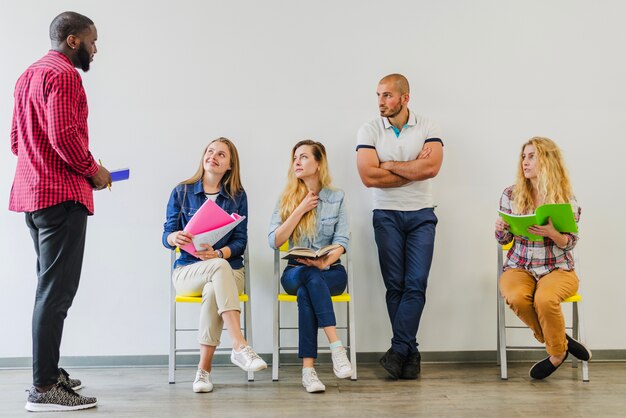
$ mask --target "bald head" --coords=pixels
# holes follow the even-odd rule
[[[399,74],[391,74],[384,77],[380,80],[379,84],[390,84],[394,86],[397,91],[401,94],[406,94],[410,93],[410,90],[408,80],[403,75]]]

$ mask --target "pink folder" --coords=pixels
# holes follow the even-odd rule
[[[207,200],[196,212],[187,224],[184,231],[194,235],[200,234],[217,229],[236,221],[240,216],[236,214],[230,215],[220,207],[213,200]],[[193,255],[197,252],[192,242],[181,247],[181,249]]]

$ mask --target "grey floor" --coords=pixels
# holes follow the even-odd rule
[[[318,366],[317,370],[328,391],[322,394],[307,394],[300,384],[300,369],[296,366],[281,367],[281,381],[272,382],[270,369],[256,374],[256,381],[248,383],[243,372],[227,365],[213,370],[214,393],[196,394],[190,389],[195,370],[187,368],[177,371],[177,384],[167,384],[167,369],[157,368],[69,369],[70,374],[83,380],[85,386],[81,393],[98,397],[98,408],[68,413],[37,413],[44,416],[161,417],[367,417],[425,416],[434,417],[626,417],[626,362],[591,362],[590,367],[591,382],[582,383],[579,370],[565,365],[546,381],[533,381],[528,378],[529,363],[510,364],[508,381],[500,381],[498,367],[494,364],[423,364],[421,379],[414,381],[390,381],[378,364],[359,365],[359,381],[335,379],[329,365]],[[24,409],[27,389],[30,383],[30,370],[0,370],[0,417],[16,417],[30,415]]]

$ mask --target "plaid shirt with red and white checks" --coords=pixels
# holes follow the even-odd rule
[[[14,180],[10,196],[9,209],[18,212],[31,212],[67,201],[77,201],[85,205],[90,215],[94,213],[93,190],[88,178],[97,172],[98,166],[89,150],[87,118],[88,114],[87,100],[81,77],[69,59],[63,54],[53,50],[30,66],[17,81],[14,94],[14,111],[11,132],[11,150],[18,158]]]
[[[572,252],[578,240],[578,235],[571,233],[563,233],[568,239],[567,244],[562,248],[557,246],[554,241],[546,237],[540,242],[531,241],[522,236],[514,235],[509,231],[501,233],[496,232],[496,240],[503,245],[515,240],[507,254],[507,258],[503,266],[503,270],[517,268],[526,270],[538,279],[556,269],[560,269],[569,271],[574,270],[574,260]],[[500,211],[507,213],[520,214],[515,210],[512,199],[513,185],[504,190],[500,200]],[[578,205],[576,200],[573,196],[570,200],[576,223],[580,220],[581,209]]]

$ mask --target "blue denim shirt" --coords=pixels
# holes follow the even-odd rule
[[[300,246],[310,248],[316,250],[330,244],[341,244],[348,252],[349,236],[349,227],[347,213],[344,200],[344,192],[340,190],[336,189],[323,188],[319,194],[319,201],[316,210],[316,235],[313,240],[303,236],[300,242],[293,242],[291,238],[289,240],[289,247]],[[282,223],[279,213],[279,202],[278,202],[273,213],[270,225],[268,240],[270,247],[276,249],[275,240],[276,230]]]
[[[162,239],[163,244],[166,248],[175,249],[167,241],[167,237],[170,233],[184,229],[191,218],[207,199],[203,189],[202,180],[192,185],[179,184],[173,190],[167,205],[166,218]],[[214,245],[215,250],[228,246],[231,251],[231,255],[228,261],[233,269],[243,268],[243,256],[247,243],[247,230],[248,218],[247,195],[243,190],[233,199],[221,188],[216,200],[216,204],[229,213],[236,213],[247,218]],[[176,262],[175,267],[191,264],[200,260],[185,251],[181,250],[181,254]]]

